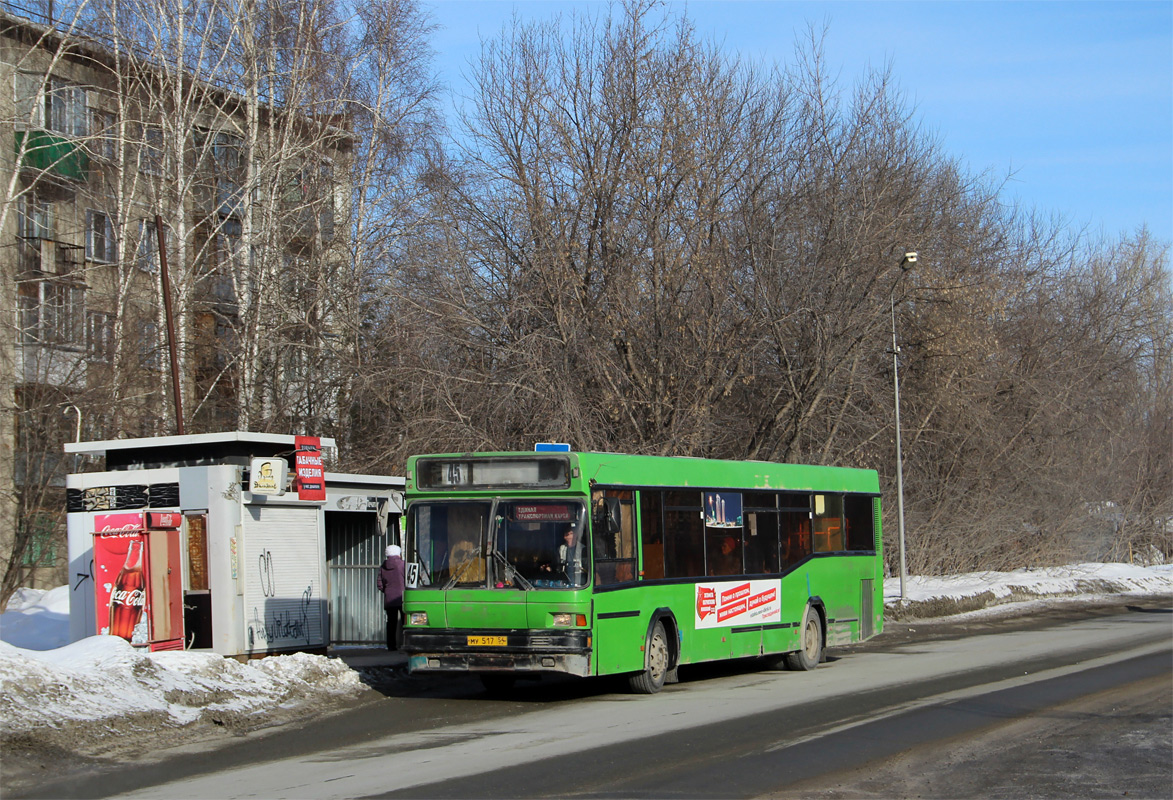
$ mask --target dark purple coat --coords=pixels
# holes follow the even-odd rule
[[[377,584],[377,588],[384,593],[384,604],[401,604],[405,585],[405,563],[401,556],[389,556],[380,568]]]

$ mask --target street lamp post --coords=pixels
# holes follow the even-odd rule
[[[895,283],[890,293],[890,307],[892,332],[893,374],[894,382],[897,496],[899,543],[900,599],[901,604],[907,603],[907,594],[906,590],[907,576],[905,541],[904,498],[903,492],[900,405],[900,396],[898,372],[898,361],[899,347],[897,341],[894,307]],[[905,253],[899,264],[902,274],[908,271],[917,263],[918,257],[916,252],[909,251]]]

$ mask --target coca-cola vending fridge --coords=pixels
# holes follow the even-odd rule
[[[178,529],[181,519],[179,514],[134,512],[95,516],[94,549],[95,598],[97,633],[120,636],[136,646],[149,646],[151,650],[184,649],[181,566]]]

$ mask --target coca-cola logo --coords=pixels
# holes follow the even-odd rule
[[[141,589],[136,589],[132,590],[116,590],[111,593],[111,603],[119,603],[130,606],[143,606],[145,603],[145,591]]]

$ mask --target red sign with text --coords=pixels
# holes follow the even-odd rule
[[[320,437],[295,436],[295,480],[299,500],[324,501],[326,497],[320,441]]]
[[[145,559],[146,536],[141,530],[133,532],[120,528],[107,529],[110,533],[97,533],[94,537],[94,560],[96,633],[120,636],[132,644],[139,646],[147,645],[149,640]]]
[[[697,629],[780,621],[780,582],[776,580],[751,580],[745,581],[696,584],[696,608],[695,625]]]
[[[153,530],[167,530],[180,528],[182,523],[182,515],[178,512],[147,512],[147,528]]]
[[[142,512],[98,514],[94,516],[94,533],[131,532],[143,531],[144,526],[144,516]]]

